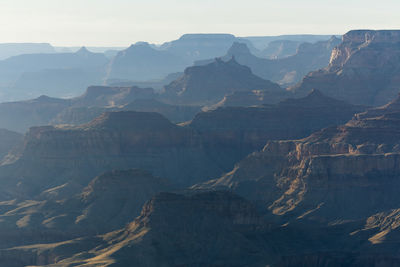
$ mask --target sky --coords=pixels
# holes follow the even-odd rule
[[[0,42],[47,42],[57,46],[127,46],[138,41],[147,41],[153,43],[160,43],[178,38],[185,33],[231,33],[237,36],[259,36],[289,34],[343,34],[352,29],[400,29],[400,0],[277,0],[148,0],[144,1],[132,0],[0,0]]]

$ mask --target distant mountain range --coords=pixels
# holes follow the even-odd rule
[[[235,41],[239,41],[246,42],[249,46],[255,50],[249,41],[241,39],[229,34],[186,34],[177,40],[165,43],[158,47],[152,46],[148,43],[140,42],[133,45],[127,49],[118,53],[116,57],[111,62],[107,79],[114,80],[123,80],[143,81],[161,78],[175,72],[182,72],[186,67],[190,66],[197,60],[217,57],[223,55]]]
[[[183,72],[185,68],[193,65],[195,61],[211,58],[220,57],[226,53],[233,43],[238,42],[246,44],[251,53],[259,57],[280,58],[293,54],[293,50],[300,45],[299,40],[292,44],[290,40],[278,39],[274,48],[274,41],[264,52],[255,48],[250,38],[241,38],[228,34],[187,34],[176,40],[159,45],[140,42],[126,48],[118,47],[114,49],[109,47],[90,47],[89,49],[72,47],[56,48],[48,44],[6,44],[0,45],[0,101],[24,100],[37,97],[43,94],[55,97],[70,97],[80,95],[87,86],[106,84],[110,85],[121,84],[132,86],[142,86],[153,85],[159,89],[165,85],[163,79],[173,73]],[[310,36],[299,39],[313,41],[315,36]],[[290,47],[285,48],[290,43]]]
[[[222,57],[222,60],[226,61],[234,57],[237,62],[243,65],[250,67],[253,73],[258,76],[275,82],[285,86],[296,83],[302,79],[307,74],[311,71],[327,66],[329,63],[333,48],[340,44],[341,40],[333,36],[329,40],[317,42],[313,44],[309,43],[304,43],[299,46],[294,54],[280,59],[269,59],[257,57],[251,53],[246,44],[240,43],[234,43],[225,56]],[[208,60],[195,62],[198,65],[206,64],[212,60]]]
[[[71,98],[53,98],[43,95],[38,98],[25,101],[6,102],[0,104],[0,123],[3,127],[20,132],[24,132],[32,126],[54,123],[69,124],[78,124],[87,122],[106,111],[126,111],[133,110],[140,111],[159,112],[175,122],[181,122],[192,119],[197,112],[204,106],[220,102],[225,95],[237,92],[250,92],[254,90],[261,90],[265,95],[265,103],[277,103],[286,96],[290,94],[276,84],[253,75],[248,67],[239,64],[233,60],[226,62],[218,60],[205,66],[192,67],[186,68],[185,73],[165,87],[163,92],[156,93],[152,88],[124,87],[90,86],[82,96]],[[7,115],[13,113],[13,118]]]

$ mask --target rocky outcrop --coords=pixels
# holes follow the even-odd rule
[[[282,94],[282,98],[286,95],[284,90],[280,88],[277,84],[271,82],[260,78],[254,75],[249,68],[238,64],[234,58],[225,63],[222,59],[217,59],[213,62],[203,66],[196,66],[187,68],[183,76],[165,87],[164,98],[172,102],[179,103],[203,105],[208,104],[213,104],[219,101],[226,95],[238,91],[264,90]]]
[[[336,48],[332,52],[330,63],[328,67],[311,73],[304,78],[301,83],[290,89],[300,95],[313,88],[317,88],[329,96],[348,101],[355,104],[374,105],[378,106],[388,102],[396,96],[399,90],[400,80],[400,71],[399,60],[400,56],[399,43],[399,31],[385,31],[360,30],[347,32],[343,37],[343,42]]]

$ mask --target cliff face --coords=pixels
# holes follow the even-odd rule
[[[202,105],[215,103],[222,99],[225,95],[238,91],[265,90],[273,92],[281,93],[283,98],[286,92],[276,84],[258,77],[253,74],[249,68],[238,64],[233,58],[227,62],[217,59],[213,62],[203,66],[196,66],[187,68],[183,76],[165,87],[164,97],[172,102],[190,104],[198,104]]]
[[[400,46],[399,31],[382,31],[361,30],[357,31],[351,31],[343,36],[343,42],[332,51],[330,63],[328,67],[311,73],[304,78],[302,82],[290,89],[301,95],[313,88],[317,88],[329,96],[348,101],[355,104],[376,105],[382,105],[392,99],[397,95],[400,82],[400,67],[399,63],[400,55]]]
[[[195,117],[187,126],[196,130],[202,136],[205,146],[211,151],[209,155],[213,155],[218,163],[222,151],[238,151],[235,153],[226,153],[236,158],[236,162],[255,150],[260,150],[268,140],[291,139],[296,139],[303,138],[315,131],[330,126],[339,125],[347,121],[356,113],[364,110],[364,107],[351,105],[325,96],[317,90],[313,90],[307,97],[296,99],[289,99],[281,102],[275,105],[243,108],[239,107],[226,107],[206,112],[199,113]]]
[[[135,112],[130,111],[108,112],[98,117],[89,123],[78,126],[34,127],[27,133],[24,145],[19,154],[10,155],[7,164],[15,160],[13,164],[4,167],[3,178],[10,183],[14,183],[10,177],[22,177],[21,185],[13,188],[19,192],[43,190],[70,182],[85,186],[89,178],[111,169],[139,168],[151,171],[155,175],[167,178],[184,186],[216,177],[231,169],[236,162],[255,150],[261,149],[268,140],[301,138],[321,128],[342,123],[363,108],[325,97],[321,94],[315,91],[303,99],[295,99],[284,101],[276,105],[254,108],[226,108],[201,113],[191,122],[183,126],[177,126],[157,113]],[[33,168],[33,172],[28,169]]]
[[[349,32],[343,36],[343,41],[341,45],[333,49],[329,66],[329,68],[339,68],[345,66],[349,59],[354,55],[361,49],[372,44],[385,46],[386,45],[391,44],[395,46],[400,42],[400,31],[394,31],[384,30],[380,31],[362,30],[355,30]],[[353,64],[357,62],[352,62]],[[359,55],[356,56],[359,57]]]
[[[400,199],[397,190],[400,185],[399,123],[400,115],[400,97],[388,104],[356,115],[351,120],[342,126],[326,128],[300,140],[284,141],[271,141],[259,152],[255,152],[237,164],[233,170],[220,178],[192,187],[199,190],[215,190],[228,189],[248,199],[252,200],[269,220],[278,222],[292,229],[300,228],[323,241],[330,247],[326,249],[312,249],[304,255],[298,251],[292,255],[282,259],[278,266],[323,266],[338,265],[361,266],[365,264],[373,266],[394,266],[398,263],[397,250],[400,230],[399,203]],[[323,233],[316,233],[316,229],[322,229]]]
[[[34,127],[27,133],[24,146],[21,155],[15,155],[18,159],[13,164],[4,166],[3,178],[12,183],[10,176],[20,175],[22,180],[18,190],[27,190],[32,193],[69,182],[84,185],[88,183],[88,179],[104,171],[114,169],[140,168],[151,171],[155,175],[167,178],[174,182],[185,185],[201,180],[218,175],[221,171],[220,167],[213,163],[206,154],[199,135],[193,130],[175,125],[157,113],[129,112],[108,112],[89,123],[75,127],[56,128],[51,126],[43,127]]]
[[[380,108],[372,109],[356,115],[353,119],[343,126],[326,128],[304,139],[295,141],[270,141],[261,152],[254,153],[238,164],[234,170],[221,178],[199,186],[196,188],[230,188],[248,198],[262,202],[268,213],[277,215],[284,220],[308,220],[328,223],[337,220],[363,220],[377,212],[396,208],[399,200],[398,195],[393,188],[399,187],[400,163],[398,127],[400,110],[399,98]]]

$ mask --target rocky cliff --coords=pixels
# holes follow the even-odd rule
[[[201,138],[194,130],[178,126],[170,122],[158,113],[127,112],[112,112],[106,113],[87,124],[74,127],[32,127],[26,136],[24,146],[19,155],[14,155],[16,159],[14,163],[3,166],[1,174],[3,183],[9,184],[8,193],[15,192],[30,195],[67,183],[80,187],[86,185],[90,178],[108,170],[116,169],[140,168],[150,171],[155,175],[167,178],[174,182],[186,185],[218,175],[222,172],[220,167],[210,160],[202,144]]]
[[[400,169],[398,167],[400,162],[398,128],[400,97],[387,105],[355,115],[353,119],[343,126],[327,128],[315,133],[304,139],[295,141],[270,141],[261,152],[254,153],[238,164],[233,171],[220,178],[197,188],[230,188],[248,198],[258,201],[262,201],[264,207],[272,214],[278,215],[283,220],[310,220],[329,224],[340,218],[341,221],[352,221],[363,220],[375,213],[396,208],[399,199],[395,189],[399,184]]]
[[[255,150],[260,150],[268,140],[291,139],[303,138],[317,130],[330,126],[342,124],[351,119],[354,114],[358,112],[363,111],[366,107],[351,105],[325,96],[317,90],[313,90],[306,97],[297,99],[288,99],[274,105],[268,105],[257,107],[225,107],[210,111],[199,113],[195,117],[187,126],[196,130],[202,137],[206,147],[210,150],[210,155],[215,155],[215,161],[219,161],[222,151],[232,151],[228,155],[236,158],[236,162]]]
[[[324,242],[330,247],[326,250],[314,249],[306,255],[296,254],[282,259],[279,266],[328,266],[332,265],[359,266],[366,264],[372,266],[394,266],[398,263],[397,250],[399,233],[399,196],[396,189],[400,186],[400,176],[399,131],[400,97],[388,104],[356,115],[351,120],[342,126],[326,128],[300,140],[286,141],[271,141],[259,152],[255,152],[237,164],[233,170],[220,178],[192,187],[199,190],[215,190],[228,189],[254,202],[267,218],[290,228],[308,229],[308,233],[321,239],[328,238]],[[325,234],[315,233],[320,228]]]
[[[382,31],[360,30],[356,31],[351,31],[344,35],[342,43],[332,51],[329,67],[310,73],[297,85],[290,89],[301,95],[313,88],[317,88],[329,96],[345,100],[356,104],[377,105],[381,105],[388,102],[396,96],[399,90],[400,80],[400,68],[399,64],[400,52],[400,48],[399,31]]]
[[[27,190],[32,193],[69,183],[85,186],[89,179],[104,171],[115,169],[140,168],[151,171],[155,175],[168,178],[184,185],[190,185],[198,181],[217,177],[231,169],[236,162],[255,150],[261,149],[268,140],[302,138],[314,131],[330,125],[337,125],[351,118],[353,114],[365,108],[350,105],[343,102],[328,98],[315,91],[305,98],[284,101],[276,105],[253,108],[224,108],[201,113],[191,122],[183,126],[177,126],[158,113],[134,112],[130,111],[108,112],[98,117],[89,123],[77,126],[58,126],[34,127],[27,133],[23,148],[17,153],[9,156],[8,166],[4,166],[3,177],[11,184],[15,183],[10,177],[18,176],[20,185],[9,192],[16,190],[21,193]],[[29,167],[36,171],[29,171]]]

